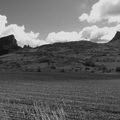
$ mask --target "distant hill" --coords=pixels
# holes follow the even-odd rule
[[[75,72],[86,71],[94,73],[115,73],[120,71],[120,48],[115,46],[119,44],[115,44],[120,42],[120,32],[117,32],[114,38],[109,42],[104,44],[100,44],[89,41],[79,41],[60,43],[56,43],[47,45],[39,46],[41,47],[32,48],[28,46],[26,46],[23,48],[18,47],[15,39],[13,35],[8,36],[0,39],[1,48],[2,50],[0,58],[0,71],[20,71],[27,72],[25,71],[34,72],[41,72],[45,71],[50,72]],[[5,54],[4,52],[5,49]]]

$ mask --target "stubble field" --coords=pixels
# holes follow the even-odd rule
[[[83,73],[79,74],[73,73],[0,73],[0,120],[119,120],[120,118],[120,75],[95,75]]]

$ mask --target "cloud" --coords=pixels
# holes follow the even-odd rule
[[[101,27],[101,28],[95,25],[86,27],[84,28],[79,32],[68,32],[62,31],[57,33],[53,32],[48,35],[46,39],[49,43],[63,42],[78,41],[85,40],[94,42],[99,43],[105,43],[111,40],[114,36],[116,32],[116,31],[120,30],[120,24],[114,27]]]
[[[79,33],[72,31],[74,32],[68,32],[60,31],[62,32],[54,33],[56,32],[49,33],[46,39],[48,41],[51,43],[59,42],[63,42],[76,41],[80,40]]]
[[[35,33],[31,31],[32,32],[27,32],[25,31],[25,27],[23,26],[19,26],[16,24],[5,25],[9,22],[7,22],[7,17],[2,15],[0,15],[0,37],[2,37],[12,34],[14,34],[15,37],[19,46],[23,47],[24,45],[28,45],[32,47],[40,46],[46,44],[48,44],[47,41],[43,40],[41,40],[39,35],[40,35],[39,33]]]
[[[119,31],[120,29],[120,24],[114,27],[101,27],[101,28],[95,25],[83,28],[83,29],[79,34],[81,35],[78,35],[82,38],[81,39],[91,40],[89,41],[100,43],[104,43],[109,41],[113,38],[116,33],[116,31]]]
[[[99,21],[107,20],[109,24],[110,23],[115,23],[113,22],[118,23],[120,23],[120,0],[99,0],[98,2],[93,5],[89,15],[86,13],[84,13],[79,17],[80,21],[85,21],[85,20],[90,23],[101,22]]]
[[[2,15],[0,15],[0,33],[4,31],[5,30],[5,26],[7,23],[7,17]]]
[[[81,22],[87,20],[89,17],[87,13],[83,13],[79,18]]]

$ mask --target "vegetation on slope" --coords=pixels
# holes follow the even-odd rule
[[[60,72],[71,72],[69,71],[75,72],[86,71],[93,72],[108,73],[119,72],[116,67],[120,67],[120,51],[119,47],[116,47],[116,45],[120,45],[118,43],[120,43],[119,39],[120,37],[118,33],[117,33],[115,37],[109,43],[103,44],[94,43],[89,41],[78,41],[74,42],[58,43],[47,45],[41,46],[36,48],[32,48],[28,46],[23,47],[25,48],[19,49],[15,49],[7,54],[0,56],[0,70],[3,71],[25,71],[23,72],[29,71],[40,72],[44,71],[51,72],[49,71]],[[117,41],[117,44],[114,43]]]

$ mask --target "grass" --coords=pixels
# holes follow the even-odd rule
[[[17,104],[13,103],[15,104],[7,103],[1,103],[0,112],[0,120],[7,120],[12,119],[19,120],[23,119],[22,120],[26,119],[33,120],[63,120],[67,119],[64,117],[66,116],[64,111],[62,107],[55,106],[55,109],[50,108],[50,106],[49,105],[42,102],[34,102],[32,106],[30,107],[31,106],[26,106]]]
[[[98,75],[94,76],[95,79],[83,79],[85,75],[86,74],[77,75],[79,74],[72,74],[72,75],[65,73],[59,73],[61,74],[55,73],[48,74],[46,73],[15,73],[1,73],[0,76],[0,120],[119,120],[120,116],[120,82],[118,77],[117,75],[117,79],[114,79],[110,76],[111,80],[107,78],[110,78],[106,75],[99,80],[96,78],[100,76]],[[89,77],[91,74],[87,76]]]

